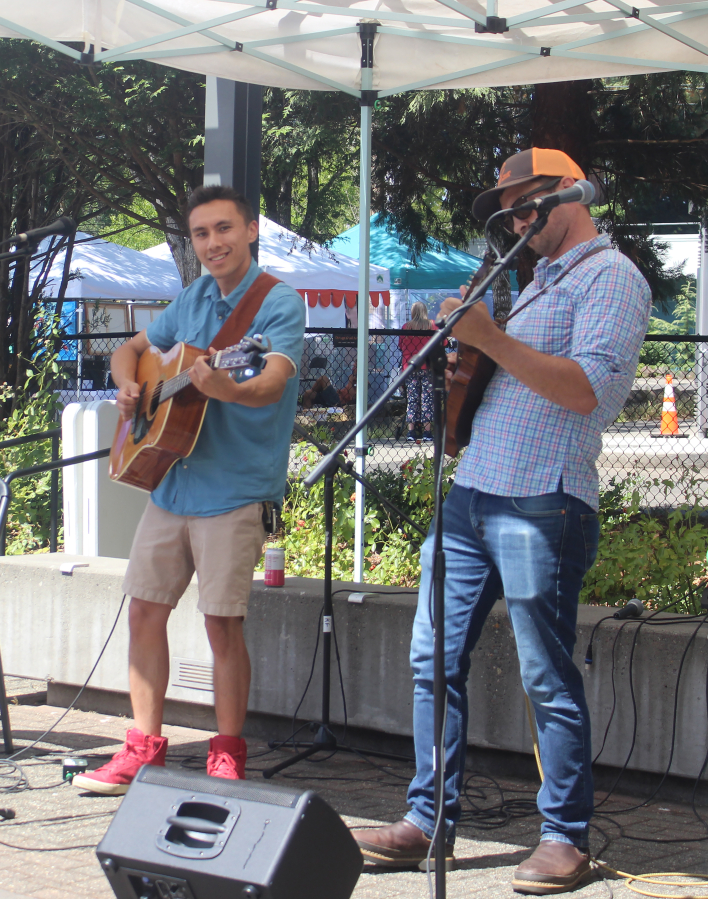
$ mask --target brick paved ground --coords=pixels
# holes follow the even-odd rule
[[[0,823],[0,899],[17,896],[35,899],[108,899],[113,895],[95,859],[94,848],[105,832],[121,798],[90,796],[61,781],[61,758],[75,754],[89,757],[94,768],[120,746],[130,720],[72,710],[40,747],[43,752],[21,759],[22,773],[0,765],[0,808],[13,808],[17,817]],[[457,869],[446,877],[449,899],[473,895],[486,899],[514,897],[509,882],[515,867],[537,843],[539,822],[532,805],[537,784],[507,778],[497,783],[470,774],[465,816],[456,847]],[[592,850],[597,853],[610,840],[601,857],[613,867],[633,873],[653,871],[708,872],[708,842],[690,842],[707,837],[708,831],[690,807],[659,799],[634,811],[621,812],[639,804],[637,799],[616,794],[600,808],[592,838]],[[405,809],[405,792],[412,770],[410,763],[367,759],[341,751],[330,758],[300,763],[269,781],[304,790],[314,789],[350,823],[365,824],[398,820]],[[9,694],[25,694],[17,705],[11,701],[11,719],[17,747],[25,746],[53,724],[64,710],[42,705],[44,685],[8,678]],[[418,872],[392,872],[368,866],[355,889],[354,899],[427,898],[427,876]],[[164,730],[170,741],[168,765],[203,768],[208,733],[170,726]],[[260,777],[259,771],[286,755],[285,751],[269,752],[266,744],[250,740],[249,777]],[[597,880],[576,892],[580,899],[608,899],[607,885]],[[630,893],[622,882],[612,883],[616,899],[628,899]],[[499,813],[500,791],[506,804],[506,815]],[[28,788],[21,789],[20,776],[25,775]],[[697,810],[708,820],[708,808]],[[663,842],[649,843],[647,836]],[[693,892],[705,896],[707,889]]]

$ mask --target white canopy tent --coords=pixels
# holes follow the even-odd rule
[[[708,72],[708,2],[593,0],[361,0],[95,0],[37,0],[20,6],[15,0],[0,0],[0,36],[35,39],[83,63],[141,59],[242,82],[292,88],[342,91],[361,98],[361,151],[360,220],[362,224],[359,281],[359,295],[366,295],[369,279],[370,160],[372,107],[376,99],[409,90],[521,84],[638,74],[674,69]],[[366,411],[368,326],[367,316],[359,316],[357,419]],[[357,483],[357,531],[355,541],[355,578],[361,579],[363,568],[363,492]],[[363,474],[366,434],[357,436],[357,470]],[[66,41],[84,42],[85,53],[63,45]]]
[[[91,300],[99,299],[148,300],[155,302],[173,299],[182,288],[182,283],[173,261],[150,257],[140,252],[78,231],[71,259],[71,270],[76,276],[69,281],[65,295],[66,300],[82,299]],[[62,279],[65,251],[60,251],[54,260],[50,269],[44,293],[46,297],[56,296]]]
[[[0,36],[34,38],[80,60],[81,54],[57,42],[84,41],[97,62],[149,58],[166,65],[256,84],[305,89],[336,89],[358,96],[362,90],[376,90],[379,97],[414,89],[529,83],[648,72],[666,69],[708,71],[708,7],[705,2],[668,3],[663,0],[637,0],[636,5],[619,0],[560,0],[491,0],[487,3],[456,0],[252,0],[38,0],[22,5],[10,0],[1,0],[0,5]],[[362,76],[360,33],[370,24],[373,37],[370,79]]]
[[[259,219],[259,266],[265,271],[280,279],[301,293],[307,301],[308,327],[345,327],[345,309],[358,292],[359,265],[355,260],[307,241],[293,232],[261,215]],[[380,311],[389,298],[390,278],[388,268],[372,265],[370,269],[369,294],[375,304],[374,312]],[[140,254],[162,261],[177,271],[168,245],[163,243]]]

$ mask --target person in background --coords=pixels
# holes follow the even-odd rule
[[[302,393],[302,410],[309,410],[313,405],[329,407],[335,407],[354,403],[356,395],[356,364],[354,364],[352,371],[345,386],[338,389],[334,388],[328,376],[324,370],[326,366],[325,357],[313,357],[309,367],[312,374],[316,370],[324,371],[311,386]]]
[[[432,441],[431,426],[433,411],[433,402],[432,383],[428,369],[420,369],[412,373],[406,383],[407,395],[407,404],[406,419],[408,428],[407,441],[416,440],[416,424],[423,424],[423,441]],[[404,330],[424,331],[437,330],[436,325],[428,317],[427,307],[421,302],[415,302],[411,309],[411,319],[403,325]],[[422,335],[401,335],[398,342],[402,355],[402,371],[407,368],[412,357],[421,350],[429,338]]]

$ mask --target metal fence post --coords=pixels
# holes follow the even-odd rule
[[[50,553],[57,553],[58,535],[58,509],[59,487],[59,469],[54,469],[51,473],[50,506]],[[51,436],[52,446],[51,461],[56,462],[59,458],[59,432]]]

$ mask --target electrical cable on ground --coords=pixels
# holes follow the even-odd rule
[[[27,746],[17,751],[5,760],[0,760],[0,765],[10,762],[39,744],[47,735],[51,733],[73,708],[85,690],[99,663],[106,649],[118,623],[126,598],[126,594],[123,595],[119,608],[112,626],[95,662],[84,683],[72,701],[63,713],[47,730],[31,743]]]
[[[0,793],[9,792],[18,792],[31,788],[28,779],[23,769],[15,760],[26,752],[38,745],[46,736],[50,734],[74,707],[85,690],[99,663],[111,639],[119,620],[126,598],[124,593],[119,608],[109,633],[84,683],[68,707],[50,727],[29,745],[20,749],[6,759],[0,759]],[[8,786],[1,781],[8,776],[8,771],[3,769],[9,769],[9,777],[15,776],[15,781]]]
[[[640,875],[635,875],[615,869],[599,859],[592,858],[592,864],[605,870],[624,880],[627,887],[635,893],[655,899],[678,899],[682,894],[675,892],[659,892],[641,889],[633,885],[637,883],[641,883],[659,886],[671,886],[677,888],[687,888],[697,885],[705,885],[707,889],[703,893],[690,892],[685,899],[708,899],[708,875],[673,872],[652,873]],[[660,880],[656,878],[672,878],[667,880]],[[678,882],[678,878],[682,878],[684,882]]]

